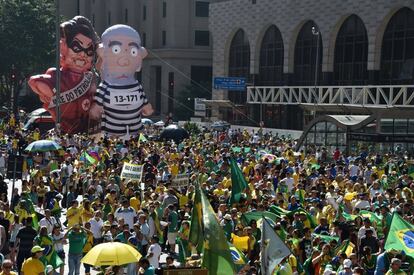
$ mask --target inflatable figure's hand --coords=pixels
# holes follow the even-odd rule
[[[151,104],[150,103],[146,104],[144,107],[143,105],[142,111],[142,115],[144,116],[148,116],[152,115],[154,111]]]
[[[93,120],[97,121],[100,120],[103,112],[103,107],[97,104],[98,103],[93,103],[93,104],[90,109],[89,114],[90,119]]]
[[[50,75],[46,74],[42,75],[39,75],[33,76],[29,79],[28,83],[32,90],[39,95],[40,100],[44,103],[49,104],[52,99],[54,95],[54,93],[52,89],[43,79],[50,79],[51,77]]]

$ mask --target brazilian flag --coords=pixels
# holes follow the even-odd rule
[[[390,249],[400,250],[404,251],[408,256],[414,257],[414,225],[406,221],[400,216],[394,211],[389,232],[385,244],[385,250],[392,250]]]
[[[201,192],[202,192],[199,187],[197,181],[196,184],[197,186],[195,190],[194,202],[194,206],[192,210],[190,228],[189,240],[196,248],[199,253],[202,251],[203,243],[204,239],[203,238],[203,222],[201,198]]]
[[[204,228],[203,236],[204,240],[202,262],[202,267],[208,269],[210,275],[227,275],[235,273],[235,267],[224,232],[217,219],[217,217],[207,198],[200,189],[202,210],[202,217]]]
[[[228,243],[230,250],[231,255],[237,272],[239,272],[248,262],[248,260],[242,252],[235,247],[232,243]]]

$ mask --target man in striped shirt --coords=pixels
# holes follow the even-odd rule
[[[137,135],[142,127],[141,119],[141,115],[148,116],[152,114],[153,110],[151,104],[149,103],[140,83],[136,80],[134,75],[136,71],[140,71],[142,64],[142,60],[146,57],[147,53],[146,49],[141,46],[141,40],[137,31],[130,27],[125,25],[114,25],[106,30],[102,35],[102,43],[98,50],[98,54],[101,60],[98,63],[100,67],[102,81],[98,88],[94,98],[94,105],[91,111],[91,116],[102,116],[102,121],[101,128],[103,132],[111,136]]]

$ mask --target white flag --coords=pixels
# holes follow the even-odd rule
[[[287,256],[291,254],[291,251],[276,233],[265,217],[262,224],[261,242],[261,270],[263,275],[270,275],[278,264]]]

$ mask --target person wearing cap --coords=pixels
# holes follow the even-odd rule
[[[1,270],[0,275],[17,275],[17,273],[13,271],[11,271],[13,267],[13,264],[11,260],[7,259],[6,260],[5,259],[1,265]]]
[[[232,217],[229,213],[225,214],[223,218],[220,223],[220,224],[224,231],[224,233],[228,241],[232,240],[231,239],[231,234],[232,234],[234,229]]]
[[[407,275],[407,273],[401,269],[400,270],[401,264],[401,260],[397,258],[392,258],[391,261],[390,269],[384,274],[387,275]]]
[[[30,251],[31,253],[31,257],[25,260],[22,265],[21,272],[25,275],[41,275],[45,274],[45,267],[40,258],[43,254],[44,248],[41,247],[36,245],[32,247]]]
[[[344,268],[340,271],[339,271],[338,275],[351,275],[353,274],[352,269],[352,261],[350,259],[346,259],[343,261],[342,268]]]

